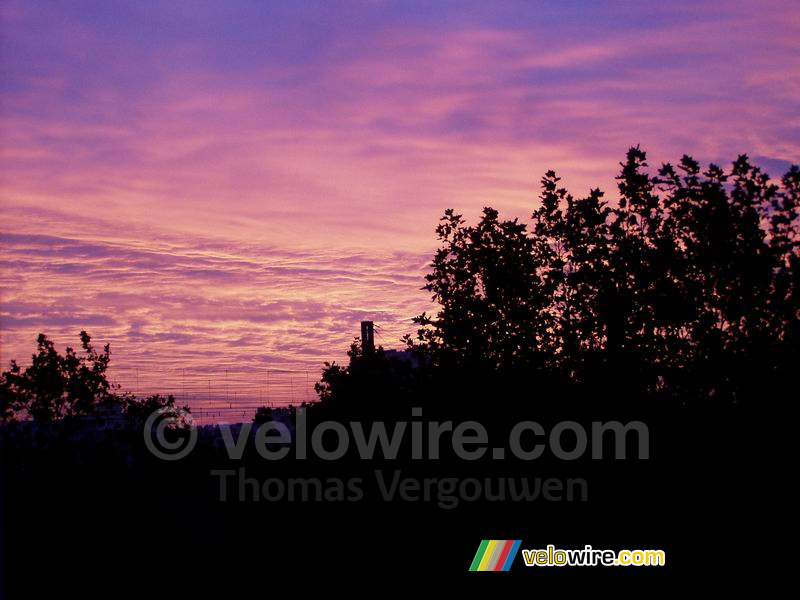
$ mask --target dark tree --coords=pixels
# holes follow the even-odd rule
[[[550,170],[543,179],[539,205],[533,213],[531,230],[520,222],[499,220],[497,211],[486,207],[479,222],[473,227],[451,209],[446,211],[436,232],[441,243],[425,286],[439,306],[437,314],[416,317],[421,327],[409,344],[433,369],[464,365],[460,376],[470,377],[475,367],[557,373],[571,381],[609,384],[626,395],[734,402],[757,395],[763,385],[785,386],[791,379],[791,364],[798,359],[800,304],[798,300],[799,243],[798,198],[800,172],[793,166],[778,185],[741,155],[727,172],[712,163],[704,172],[696,161],[685,155],[676,168],[667,163],[651,174],[643,150],[631,148],[617,178],[619,195],[615,203],[605,203],[602,191],[592,190],[586,198],[576,199],[559,186],[559,178]]]
[[[169,428],[174,429],[181,429],[190,426],[190,408],[186,406],[178,406],[173,395],[164,396],[157,394],[141,399],[129,394],[124,394],[119,397],[126,415],[135,429],[140,429],[152,414],[159,410],[160,419],[170,419]]]
[[[94,347],[88,334],[83,330],[80,335],[82,351],[81,355],[68,346],[64,355],[59,354],[52,341],[41,333],[37,340],[37,351],[32,357],[31,365],[23,370],[16,361],[12,361],[9,370],[0,374],[0,422],[8,422],[23,418],[30,418],[38,422],[48,422],[91,415],[99,406],[118,403],[132,424],[139,428],[155,410],[161,410],[163,418],[178,417],[174,422],[179,428],[189,412],[189,407],[178,407],[173,396],[154,395],[140,400],[128,393],[120,393],[119,387],[109,383],[106,372],[110,361],[110,347],[107,343],[100,353]]]
[[[485,207],[480,223],[474,227],[467,227],[462,217],[449,208],[436,230],[442,245],[434,257],[432,273],[426,276],[428,290],[432,291],[441,308],[435,320],[424,313],[416,319],[418,323],[431,327],[420,330],[421,339],[429,351],[436,353],[441,361],[475,368],[532,365],[542,361],[546,331],[543,310],[547,286],[537,273],[541,263],[535,251],[535,241],[527,234],[526,226],[515,220],[501,221],[496,210]]]
[[[258,425],[270,422],[273,420],[272,415],[272,408],[265,406],[260,406],[256,411],[253,420],[254,423]]]
[[[321,402],[312,405],[314,417],[322,419],[327,411],[335,411],[338,417],[343,417],[349,414],[356,418],[365,418],[377,412],[386,417],[387,411],[401,410],[399,399],[415,396],[417,379],[409,362],[402,360],[388,358],[381,345],[365,355],[359,338],[355,338],[348,352],[349,362],[346,366],[326,361],[321,380],[314,385]]]
[[[27,415],[37,421],[46,422],[69,417],[78,417],[90,414],[98,404],[112,400],[114,396],[106,375],[110,357],[110,348],[107,344],[100,353],[92,346],[90,336],[83,330],[80,335],[83,353],[79,354],[69,346],[63,356],[55,350],[54,343],[43,334],[38,335],[37,351],[32,357],[31,365],[24,370],[13,360],[9,369],[0,375],[0,417],[5,421],[12,420],[22,415]]]

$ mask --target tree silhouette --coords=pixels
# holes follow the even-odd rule
[[[119,400],[127,417],[135,430],[140,429],[152,414],[159,410],[159,419],[170,419],[168,426],[171,429],[182,429],[187,428],[192,424],[188,413],[192,412],[188,406],[178,406],[173,395],[164,396],[157,394],[139,400],[134,395],[125,393],[119,396]]]
[[[272,413],[272,409],[266,406],[258,407],[253,418],[253,422],[258,425],[270,422],[273,420]]]
[[[347,365],[340,365],[335,362],[326,362],[321,379],[314,387],[321,401],[312,405],[314,416],[319,419],[324,419],[325,411],[334,411],[339,419],[349,415],[355,418],[367,418],[378,413],[385,418],[390,411],[402,410],[400,400],[419,395],[419,378],[407,361],[390,359],[380,345],[372,351],[364,354],[360,338],[355,338],[348,351],[349,361]]]
[[[420,326],[416,336],[405,341],[434,368],[460,366],[465,377],[477,367],[498,371],[517,368],[554,373],[582,383],[609,382],[626,394],[737,401],[756,392],[758,373],[767,373],[776,386],[789,382],[792,357],[797,358],[800,305],[798,301],[798,196],[800,173],[794,165],[777,185],[742,154],[727,173],[713,163],[702,173],[698,163],[685,155],[676,168],[667,163],[650,175],[644,150],[631,147],[618,177],[619,199],[613,206],[603,200],[604,193],[594,188],[585,199],[576,199],[561,187],[554,171],[546,173],[530,230],[517,220],[501,221],[496,210],[486,207],[478,224],[469,226],[460,215],[448,208],[436,230],[440,243],[425,287],[440,306],[435,317],[424,313],[415,319]]]
[[[37,351],[32,357],[31,365],[23,370],[16,361],[12,359],[10,369],[0,374],[0,424],[28,417],[38,422],[48,422],[91,415],[101,404],[118,403],[132,424],[139,428],[151,413],[157,410],[162,410],[162,417],[177,417],[178,424],[186,419],[186,413],[190,412],[189,407],[178,407],[173,396],[154,395],[141,399],[129,393],[123,393],[108,381],[106,372],[110,362],[110,345],[106,344],[100,353],[95,349],[88,334],[82,330],[80,334],[82,353],[78,353],[72,347],[67,347],[64,355],[59,354],[51,340],[44,334],[39,334],[37,341]]]
[[[91,343],[91,337],[83,330],[80,335],[82,355],[68,346],[63,356],[56,351],[53,342],[41,333],[37,340],[37,351],[32,357],[32,364],[24,370],[15,361],[11,362],[10,369],[0,374],[0,417],[4,421],[15,419],[18,414],[27,414],[36,421],[47,422],[68,417],[88,416],[98,404],[113,399],[111,387],[106,377],[110,356],[110,348],[107,344],[99,353]]]

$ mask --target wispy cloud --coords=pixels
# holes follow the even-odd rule
[[[173,364],[251,361],[314,364],[341,355],[360,317],[382,321],[389,344],[409,329],[407,318],[428,306],[422,276],[435,242],[432,231],[443,209],[451,205],[472,217],[487,203],[524,218],[534,206],[539,176],[554,167],[578,195],[595,185],[613,189],[616,166],[628,145],[640,143],[657,162],[690,153],[703,160],[728,161],[747,151],[773,169],[800,158],[800,65],[795,58],[800,28],[792,2],[730,3],[720,7],[687,2],[635,3],[328,2],[310,3],[161,3],[156,7],[135,2],[32,3],[8,0],[0,13],[0,210],[2,214],[2,360],[26,355],[39,328],[66,340],[81,323],[113,343],[119,362],[156,361]]]

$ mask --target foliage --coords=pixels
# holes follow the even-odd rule
[[[314,385],[321,402],[313,406],[317,417],[322,419],[325,410],[335,410],[339,417],[344,417],[346,412],[363,419],[372,412],[398,408],[397,399],[409,396],[416,383],[410,364],[401,358],[390,358],[381,346],[366,354],[362,350],[359,338],[355,338],[348,352],[349,362],[346,366],[331,362],[326,362],[319,382]]]
[[[616,376],[637,392],[736,398],[753,375],[752,368],[766,360],[773,371],[787,368],[784,357],[798,355],[798,195],[800,172],[794,166],[778,185],[741,155],[727,173],[712,163],[703,173],[696,161],[684,155],[677,168],[665,163],[654,176],[648,173],[645,151],[631,147],[618,177],[619,201],[611,207],[596,188],[585,199],[576,199],[563,188],[552,170],[543,177],[539,206],[533,211],[531,231],[516,221],[499,221],[496,211],[486,208],[478,225],[469,226],[451,210],[447,210],[437,231],[441,243],[425,286],[441,308],[434,319],[424,314],[416,319],[422,325],[412,345],[429,355],[433,364],[483,364],[498,369],[522,363],[557,370],[576,380]]]
[[[37,341],[37,351],[32,357],[31,365],[24,369],[15,361],[11,361],[10,369],[0,374],[0,423],[9,422],[28,417],[38,422],[49,422],[92,415],[99,407],[118,402],[131,423],[141,426],[150,414],[161,409],[164,417],[178,417],[176,422],[179,427],[189,411],[188,407],[177,407],[173,396],[154,395],[140,400],[128,393],[119,394],[118,386],[111,385],[106,377],[110,359],[110,347],[107,343],[100,353],[95,349],[88,334],[83,330],[80,335],[82,354],[67,346],[64,356],[56,350],[53,342],[44,334],[39,335]]]
[[[618,200],[610,204],[598,188],[579,200],[569,194],[553,171],[546,172],[530,227],[516,219],[503,221],[496,210],[486,207],[477,225],[470,225],[452,209],[446,210],[436,230],[440,244],[424,286],[438,306],[437,314],[416,316],[418,331],[404,340],[432,376],[472,381],[489,373],[523,373],[523,379],[548,377],[613,391],[631,398],[656,397],[691,400],[739,401],[790,385],[800,339],[800,245],[798,211],[800,207],[800,171],[794,165],[778,184],[742,154],[727,171],[711,163],[705,171],[689,156],[651,172],[643,150],[631,147],[618,175]],[[317,391],[324,400],[354,384],[353,358],[350,367],[327,365]]]
[[[253,422],[258,425],[270,422],[273,420],[272,415],[272,409],[266,406],[262,406],[257,409],[253,419]]]
[[[109,344],[99,353],[94,347],[88,334],[83,330],[80,335],[82,355],[69,346],[63,356],[57,352],[52,341],[41,333],[37,340],[37,351],[32,357],[32,364],[24,370],[13,360],[9,369],[0,375],[0,418],[4,421],[12,420],[25,413],[37,421],[46,422],[69,417],[78,417],[90,414],[97,405],[112,398],[113,392],[106,376],[110,355]]]
[[[178,428],[187,428],[190,424],[190,408],[187,406],[179,407],[173,395],[164,396],[157,394],[141,399],[129,394],[124,394],[120,398],[126,415],[138,430],[154,412],[160,411],[160,418],[170,419],[169,427],[173,429]]]

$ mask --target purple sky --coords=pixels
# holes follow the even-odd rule
[[[430,307],[421,280],[435,245],[433,229],[444,208],[452,207],[472,218],[488,203],[509,216],[527,217],[535,205],[539,177],[553,167],[577,196],[597,185],[612,193],[617,164],[629,145],[642,144],[654,165],[686,154],[727,164],[744,151],[775,175],[800,157],[800,12],[793,2],[360,2],[3,2],[0,6],[0,247],[0,361],[29,358],[37,332],[49,333],[63,348],[84,327],[100,342],[111,341],[115,373],[125,384],[136,367],[162,381],[178,368],[216,376],[227,369],[241,379],[271,368],[318,369],[323,359],[341,359],[362,318],[371,318],[383,327],[379,341],[390,347],[411,328],[410,317]]]

